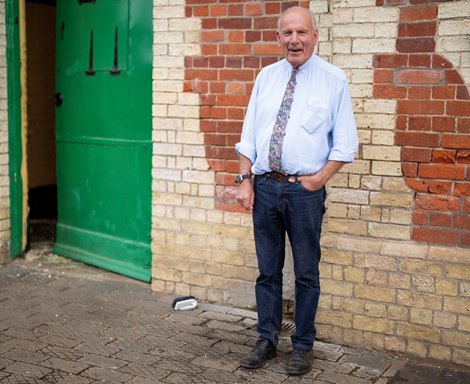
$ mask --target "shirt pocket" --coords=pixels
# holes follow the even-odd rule
[[[318,130],[325,123],[327,111],[327,105],[320,100],[316,99],[308,99],[307,104],[301,115],[300,120],[300,126],[306,131],[311,134]]]

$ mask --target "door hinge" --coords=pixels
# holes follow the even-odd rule
[[[95,75],[95,72],[93,67],[94,65],[94,56],[93,58],[94,50],[94,41],[93,28],[90,33],[90,39],[89,58],[89,68],[86,72],[86,75],[91,75],[91,76]]]
[[[119,70],[118,63],[118,28],[116,25],[115,30],[114,49],[114,56],[113,65],[113,69],[110,71],[111,75],[119,75],[121,71]]]

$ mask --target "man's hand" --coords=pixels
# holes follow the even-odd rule
[[[254,203],[254,191],[252,183],[250,179],[246,179],[239,185],[236,198],[240,205],[247,210],[247,211],[252,212]]]
[[[312,174],[314,175],[298,176],[296,181],[300,182],[305,189],[313,191],[316,191],[322,188],[325,184],[324,180],[317,174]]]
[[[339,171],[344,164],[344,162],[334,161],[330,160],[321,170],[316,173],[311,175],[299,176],[296,178],[293,177],[288,180],[291,182],[298,182],[302,183],[303,187],[309,190],[315,191],[321,189],[334,174]]]

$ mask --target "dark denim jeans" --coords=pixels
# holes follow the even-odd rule
[[[321,256],[320,241],[322,220],[325,209],[326,188],[315,191],[308,190],[299,183],[269,179],[265,176],[256,176],[254,184],[255,200],[253,213],[254,233],[259,272],[256,282],[256,296],[258,315],[258,335],[277,345],[282,321],[282,305],[283,269],[285,257],[286,231],[291,244],[294,262],[295,284],[295,318],[296,332],[291,338],[293,348],[309,349],[313,347],[316,332],[314,323],[320,294],[319,263]]]

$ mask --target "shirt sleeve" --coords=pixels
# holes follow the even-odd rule
[[[258,89],[258,80],[256,80],[253,88],[248,106],[244,120],[240,142],[235,144],[235,148],[238,155],[242,155],[246,157],[251,160],[252,164],[254,164],[257,156],[255,131],[256,127],[256,109]]]
[[[358,149],[358,138],[351,98],[346,78],[342,82],[342,86],[339,91],[337,112],[333,122],[332,137],[332,147],[328,159],[331,160],[345,162],[353,162],[356,153]]]

